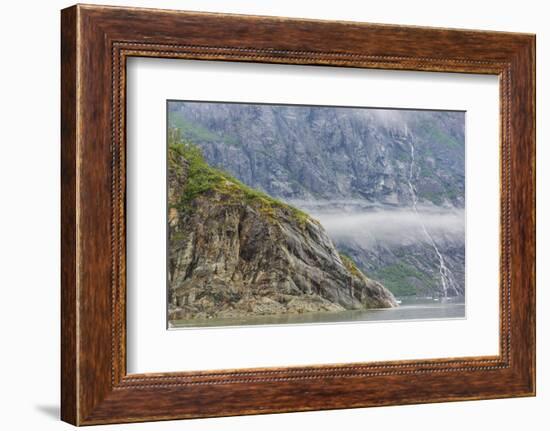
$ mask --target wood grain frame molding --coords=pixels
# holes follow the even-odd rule
[[[525,396],[535,395],[535,35],[413,27],[160,10],[78,5],[62,11],[61,43],[62,51],[62,152],[62,326],[62,387],[61,414],[63,421],[80,425],[360,407]],[[142,57],[337,66],[359,68],[470,73],[499,75],[500,81],[501,169],[500,354],[496,356],[276,368],[146,374],[126,374],[125,243],[126,139],[125,135],[126,61],[129,57]]]

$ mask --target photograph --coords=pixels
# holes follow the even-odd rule
[[[55,2],[12,2],[4,6],[7,51],[3,96],[8,116],[3,127],[4,236],[3,311],[7,414],[2,416],[3,429],[59,430],[75,425],[151,430],[249,430],[370,428],[440,431],[466,430],[487,422],[500,431],[547,423],[549,398],[538,389],[550,385],[550,373],[540,372],[549,357],[548,317],[536,286],[544,286],[545,255],[550,239],[536,219],[548,219],[550,193],[535,193],[550,175],[535,138],[547,129],[550,104],[536,88],[549,88],[543,53],[550,52],[550,27],[541,2],[510,4],[465,0],[451,10],[435,2],[300,2],[285,0],[258,2],[164,2],[120,0],[98,4]],[[30,99],[39,115],[27,116]]]
[[[167,327],[174,328],[448,319],[462,319],[466,317],[465,244],[465,143],[466,111],[343,106],[329,106],[183,100],[167,100]]]

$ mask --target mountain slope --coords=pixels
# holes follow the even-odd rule
[[[294,200],[349,199],[361,199],[382,204],[409,205],[413,203],[408,182],[411,168],[411,152],[414,148],[416,186],[419,202],[464,208],[464,112],[414,111],[352,108],[213,103],[173,102],[169,106],[169,126],[181,129],[184,136],[200,146],[206,159],[211,165],[227,170],[247,185],[262,190],[275,197]]]
[[[168,123],[200,147],[208,164],[224,169],[244,183],[303,210],[320,220],[337,247],[352,257],[361,270],[380,281],[397,295],[427,297],[463,296],[465,287],[464,267],[465,257],[465,119],[464,112],[401,110],[307,106],[192,102],[170,102]],[[388,220],[373,224],[373,219],[384,219]]]
[[[305,213],[246,186],[227,174],[207,165],[196,146],[180,143],[169,146],[169,320],[306,312],[391,307],[396,305],[393,295],[379,283],[368,278],[356,268],[352,262],[340,256],[322,226]]]

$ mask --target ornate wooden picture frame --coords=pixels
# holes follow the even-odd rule
[[[62,197],[62,236],[61,419],[76,425],[82,425],[330,409],[527,396],[535,395],[535,35],[371,24],[78,5],[62,11],[61,45]],[[125,249],[126,135],[126,59],[137,56],[164,58],[331,66],[357,68],[490,74],[500,77],[501,218],[500,223],[500,355],[487,357],[469,357],[274,368],[144,374],[126,373],[126,270]]]

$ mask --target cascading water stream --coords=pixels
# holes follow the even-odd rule
[[[408,132],[406,128],[406,135],[407,135],[411,151],[411,160],[408,179],[407,180],[412,199],[412,207],[415,214],[418,218],[422,230],[437,255],[439,263],[440,280],[443,289],[444,297],[447,298],[450,289],[454,291],[454,295],[458,295],[458,292],[452,271],[447,266],[444,258],[431,234],[428,231],[417,208],[418,199],[415,186],[413,184],[414,175],[415,155],[414,151],[415,149],[412,137],[411,138]]]

